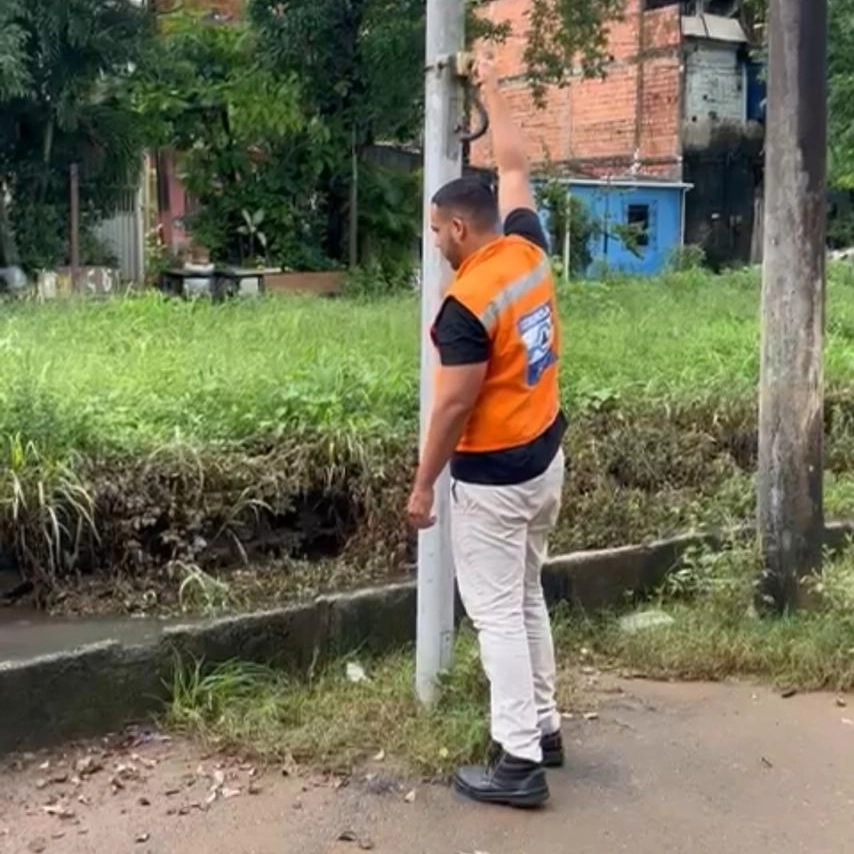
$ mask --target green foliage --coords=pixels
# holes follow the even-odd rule
[[[299,502],[337,507],[332,518],[354,521],[332,523],[345,567],[362,580],[398,572],[412,544],[402,511],[417,445],[419,312],[411,291],[379,299],[379,293],[407,287],[370,265],[350,279],[352,291],[370,300],[266,299],[218,305],[176,303],[152,297],[68,305],[10,306],[0,323],[4,370],[0,378],[0,436],[14,436],[37,451],[17,474],[29,494],[66,508],[52,472],[64,465],[88,496],[98,537],[67,544],[77,563],[57,567],[61,577],[77,569],[111,569],[145,587],[146,574],[175,559],[186,565],[185,604],[205,599],[193,563],[210,574],[237,541],[246,550],[269,548],[270,529],[287,526],[286,556],[312,536]],[[569,459],[562,516],[554,539],[555,549],[604,547],[704,527],[752,521],[754,509],[759,276],[753,269],[717,277],[695,269],[655,279],[566,286],[559,297],[567,350],[561,361],[562,403],[571,417],[565,445]],[[832,267],[829,291],[827,436],[828,514],[845,517],[854,513],[854,426],[848,401],[854,380],[850,351],[854,333],[854,290],[842,267]],[[47,542],[40,532],[52,516],[47,510],[29,511],[13,525],[8,511],[13,494],[0,493],[0,534],[13,543]],[[342,576],[340,571],[314,569],[300,578],[299,588]],[[76,533],[75,511],[64,510],[63,528]]]
[[[327,134],[322,124],[305,116],[301,106],[301,90],[294,74],[277,75],[259,61],[259,45],[255,33],[246,25],[216,23],[195,15],[180,13],[170,15],[135,82],[134,103],[145,121],[150,142],[180,151],[180,166],[185,186],[201,207],[189,220],[195,237],[219,260],[248,263],[264,256],[284,267],[316,268],[325,264],[319,255],[313,195],[318,177],[325,165]]]
[[[675,272],[686,272],[694,270],[698,270],[705,265],[706,257],[706,253],[702,246],[694,244],[674,247],[669,254],[667,265],[668,270]]]
[[[851,58],[854,53],[854,0],[828,0],[827,76],[828,96],[828,179],[831,186],[843,189],[854,189],[854,65]],[[745,20],[751,25],[768,21],[770,0],[743,0]],[[759,46],[759,52],[767,59],[767,43]]]
[[[12,192],[11,223],[21,245],[10,251],[8,233],[4,240],[6,254],[19,254],[26,268],[52,266],[64,260],[68,242],[68,179],[71,163],[79,163],[81,178],[81,211],[84,229],[113,206],[130,182],[137,179],[143,140],[126,95],[127,84],[153,32],[151,14],[129,0],[106,3],[96,0],[29,0],[4,6],[0,21],[9,52],[1,61],[9,76],[0,75],[0,181]]]
[[[601,76],[610,58],[607,49],[610,22],[622,18],[626,0],[533,0],[529,15],[530,29],[524,53],[528,76],[536,103],[545,107],[547,85],[566,86],[578,69],[586,76]]]
[[[20,0],[6,0],[0,10],[0,104],[11,99],[25,96],[31,85],[31,81],[26,61],[26,31],[18,21],[22,8]]]
[[[558,273],[563,276],[563,255],[567,227],[569,227],[570,247],[570,276],[580,276],[588,269],[592,261],[591,242],[600,230],[585,205],[578,199],[572,196],[566,183],[555,177],[551,177],[537,187],[537,204],[547,213],[551,249],[551,253],[559,262]]]
[[[396,262],[373,259],[348,272],[345,282],[345,294],[349,297],[361,300],[378,300],[408,292],[414,294],[415,272],[413,260],[403,259]]]
[[[361,238],[360,257],[365,261],[398,268],[401,264],[411,266],[417,254],[421,231],[422,209],[422,178],[420,172],[406,173],[371,164],[362,164],[359,173],[359,233]]]

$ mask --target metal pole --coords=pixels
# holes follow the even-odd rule
[[[449,273],[447,266],[434,247],[430,223],[430,199],[443,184],[460,176],[462,171],[461,144],[455,132],[461,108],[462,89],[455,72],[453,58],[464,46],[464,0],[427,0],[424,160],[423,170],[424,213],[422,287],[421,384],[420,388],[421,440],[423,445],[432,398],[436,355],[428,333],[442,300]],[[450,542],[449,504],[450,500],[449,479],[446,471],[436,483],[436,526],[419,534],[416,669],[416,688],[419,699],[426,704],[434,703],[437,695],[437,676],[449,667],[452,661],[454,621],[454,576]]]
[[[76,289],[79,272],[80,261],[79,248],[80,231],[79,210],[80,193],[79,180],[79,164],[73,163],[70,168],[70,252],[71,284],[72,292]]]
[[[765,217],[759,434],[758,520],[763,557],[760,604],[783,611],[803,601],[801,578],[821,569],[823,520],[823,343],[826,272],[826,58],[827,0],[777,0],[770,4],[768,125],[766,146]]]

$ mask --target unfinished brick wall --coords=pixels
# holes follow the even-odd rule
[[[598,176],[623,174],[632,166],[637,152],[641,174],[681,179],[680,140],[681,36],[679,4],[652,11],[641,12],[641,0],[628,0],[624,20],[611,24],[609,49],[613,57],[604,80],[575,77],[568,88],[550,90],[546,109],[536,109],[523,76],[529,0],[495,0],[485,8],[492,21],[509,21],[514,31],[506,44],[497,48],[497,60],[510,106],[520,118],[526,133],[531,161],[538,165],[547,161]],[[480,142],[472,147],[472,164],[486,167],[492,163],[488,142]]]

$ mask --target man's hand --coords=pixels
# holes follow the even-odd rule
[[[498,73],[494,55],[490,50],[479,54],[476,58],[474,68],[474,81],[478,87],[482,89],[491,88],[498,88]]]
[[[409,498],[407,511],[410,524],[418,530],[428,529],[434,525],[436,520],[433,514],[434,496],[434,489],[430,487],[423,487],[416,483]]]

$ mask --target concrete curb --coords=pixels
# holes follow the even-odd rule
[[[97,735],[146,718],[163,708],[177,661],[197,660],[212,666],[236,659],[273,664],[299,673],[347,652],[382,653],[414,640],[416,609],[415,581],[321,597],[312,602],[270,611],[222,618],[198,625],[166,627],[159,639],[148,644],[130,645],[109,641],[33,659],[0,663],[0,753],[43,747],[66,740]],[[657,586],[689,548],[719,546],[734,535],[691,535],[641,546],[572,554],[550,560],[544,571],[544,586],[549,604],[567,601],[574,607],[593,610],[625,604],[627,597],[639,597]],[[842,524],[827,527],[826,544],[836,550],[854,535],[854,525]],[[736,538],[750,532],[739,529]]]

